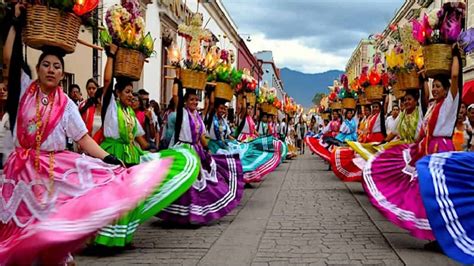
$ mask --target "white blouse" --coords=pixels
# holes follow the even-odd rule
[[[0,121],[0,152],[1,154],[2,152],[4,163],[11,152],[12,152],[14,148],[13,141],[13,137],[10,130],[10,124],[9,117],[8,113],[5,113]]]
[[[47,138],[41,145],[40,149],[43,151],[61,151],[66,149],[66,138],[70,138],[76,141],[80,140],[87,133],[87,129],[81,117],[78,109],[76,104],[69,98],[65,109],[60,121]],[[26,74],[22,73],[21,81],[21,90],[20,99],[33,81]],[[19,143],[17,139],[16,128],[15,124],[13,139],[14,137],[15,146],[20,147]]]
[[[444,101],[441,107],[436,125],[433,134],[434,137],[451,137],[453,134],[453,132],[457,119],[459,100],[459,91],[454,99],[450,91],[449,91],[447,96]]]
[[[114,95],[112,94],[105,116],[104,127],[104,136],[107,137],[115,139],[119,139],[120,137],[118,122],[117,107]],[[136,117],[135,118],[135,123],[137,126],[137,131],[135,137],[137,137],[145,135],[145,133],[142,127]],[[94,124],[95,122],[95,116],[94,118]]]
[[[182,124],[178,142],[179,141],[185,142],[187,143],[191,143],[193,142],[191,129],[190,127],[189,114],[186,108],[183,108],[183,113]],[[170,143],[173,144],[175,143],[175,136],[174,133]],[[204,124],[201,120],[201,127],[204,131],[205,127]],[[195,116],[199,116],[199,114],[197,111],[193,111]],[[197,141],[200,141],[199,137]]]

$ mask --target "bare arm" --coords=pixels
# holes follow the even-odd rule
[[[450,91],[454,99],[458,93],[458,86],[460,69],[458,53],[457,54],[453,56],[453,59],[451,73],[451,86]],[[456,47],[455,47],[454,49],[460,49]]]
[[[105,66],[103,82],[104,84],[104,88],[103,95],[105,95],[112,81],[113,77],[113,73],[114,57],[118,49],[117,45],[111,44],[110,44],[109,48],[110,56],[107,57],[106,66]]]
[[[7,38],[4,44],[3,51],[3,61],[4,69],[3,73],[4,79],[4,83],[7,84],[10,64],[12,54],[13,50],[13,46],[15,41],[16,31],[14,26],[12,25],[8,33]],[[15,5],[15,15],[14,13],[15,18],[13,19],[18,19],[21,14],[23,8],[24,10],[24,5],[19,2]]]
[[[135,139],[143,150],[147,150],[149,147],[148,143],[145,138],[146,137],[140,136],[136,137]]]
[[[103,159],[109,154],[105,151],[87,134],[85,134],[77,143],[80,145],[81,149],[91,156],[96,158]]]

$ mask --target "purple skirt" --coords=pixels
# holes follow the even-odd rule
[[[165,221],[181,224],[206,224],[218,219],[228,214],[239,204],[243,194],[244,184],[242,166],[238,155],[212,155],[202,150],[201,146],[193,145],[201,158],[201,171],[198,179],[187,192],[172,204],[163,210],[158,216]]]
[[[421,196],[419,187],[418,176],[414,165],[421,156],[417,144],[404,144],[386,150],[371,158],[366,165],[363,172],[364,179],[363,186],[372,204],[389,220],[400,227],[409,231],[413,236],[423,239],[433,240],[434,238],[426,213]],[[443,138],[432,138],[429,143],[428,152],[430,153],[446,151],[450,151],[454,149],[451,140]]]

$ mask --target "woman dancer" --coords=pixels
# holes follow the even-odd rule
[[[416,237],[424,239],[434,239],[431,228],[426,216],[426,212],[421,201],[419,186],[415,164],[420,158],[426,155],[446,151],[453,151],[454,147],[451,139],[456,120],[459,101],[459,91],[460,55],[458,46],[453,47],[453,60],[451,74],[451,85],[447,76],[439,75],[434,77],[432,92],[435,102],[430,106],[424,119],[420,133],[415,143],[410,145],[406,144],[397,146],[384,151],[377,156],[370,159],[364,169],[364,188],[374,206],[387,218],[396,225],[408,230]],[[427,90],[424,95],[429,95]]]
[[[158,216],[166,221],[181,224],[206,224],[222,217],[227,214],[237,206],[241,199],[244,187],[242,168],[238,155],[210,155],[208,150],[204,124],[197,110],[199,99],[195,90],[188,89],[184,98],[181,81],[176,79],[173,93],[178,99],[177,118],[176,122],[175,133],[171,141],[175,148],[183,144],[190,144],[198,154],[201,160],[201,166],[199,178],[186,193],[171,205],[163,210]]]
[[[170,160],[157,160],[128,170],[119,166],[121,162],[115,157],[102,150],[90,137],[74,102],[67,97],[59,85],[64,73],[63,52],[55,48],[46,48],[39,58],[36,68],[39,79],[32,81],[21,70],[22,55],[21,28],[19,21],[22,5],[18,3],[15,8],[15,24],[11,28],[3,51],[11,59],[8,85],[10,100],[16,100],[19,108],[17,117],[13,120],[15,149],[8,158],[4,170],[4,177],[0,181],[2,189],[1,200],[6,203],[0,209],[2,214],[0,228],[0,262],[7,265],[58,264],[67,262],[69,253],[79,248],[100,228],[134,207],[153,191],[161,182],[169,167]],[[91,157],[66,151],[66,136],[74,139]]]
[[[106,226],[99,231],[95,243],[102,246],[117,248],[123,248],[132,245],[133,236],[139,224],[154,216],[188,190],[197,177],[199,166],[196,154],[188,147],[183,147],[179,149],[161,151],[160,153],[146,157],[146,161],[150,161],[154,158],[171,158],[173,162],[166,176],[162,186],[158,187],[151,196],[133,210],[119,219],[117,223]],[[108,48],[108,57],[104,77],[105,86],[103,99],[104,129],[105,140],[101,145],[105,150],[116,156],[129,166],[138,164],[145,159],[140,158],[147,153],[134,144],[136,139],[142,147],[149,147],[148,142],[142,137],[144,133],[131,107],[133,98],[131,81],[119,80],[115,86],[115,91],[112,91],[113,83],[113,61],[117,48],[114,44]],[[114,92],[118,98],[116,102]]]
[[[264,136],[248,142],[242,143],[238,143],[230,134],[231,131],[224,117],[226,111],[225,106],[225,102],[218,99],[214,100],[216,105],[212,120],[209,126],[209,133],[208,133],[210,140],[208,144],[210,151],[214,154],[239,154],[244,172],[244,180],[246,183],[261,182],[265,176],[273,171],[279,164],[281,160],[280,155],[280,142],[271,136]]]

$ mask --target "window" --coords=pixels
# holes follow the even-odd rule
[[[64,78],[61,82],[61,85],[63,89],[63,91],[69,95],[70,91],[70,86],[75,83],[75,75],[72,73],[66,73],[68,72],[64,73]]]

